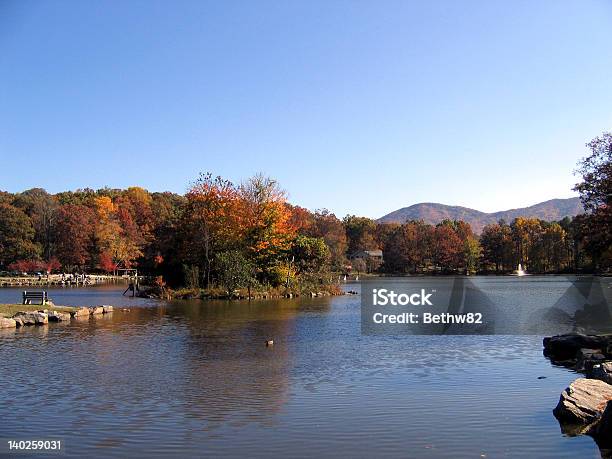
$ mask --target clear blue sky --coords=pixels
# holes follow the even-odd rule
[[[51,192],[80,188],[143,186],[151,190],[183,192],[202,170],[238,181],[260,171],[277,178],[293,202],[312,209],[326,207],[342,216],[347,213],[378,217],[397,208],[424,201],[461,205],[489,211],[522,206],[552,198],[573,196],[575,162],[586,153],[584,143],[612,126],[612,2],[607,0],[491,1],[366,1],[312,0],[246,1],[98,1],[0,0],[0,190],[19,191],[40,185]]]

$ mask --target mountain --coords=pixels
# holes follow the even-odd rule
[[[420,203],[394,211],[378,219],[378,223],[403,223],[410,220],[422,220],[430,224],[436,224],[445,219],[462,220],[470,224],[475,233],[480,233],[485,225],[496,222],[502,219],[509,223],[518,216],[533,217],[548,221],[559,220],[567,216],[571,217],[584,212],[583,207],[578,197],[565,199],[554,199],[536,204],[528,207],[488,213],[460,206],[452,206],[436,203]]]

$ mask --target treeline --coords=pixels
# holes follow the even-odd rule
[[[402,224],[377,224],[371,220],[363,221],[359,229],[366,235],[361,235],[361,239],[371,239],[375,245],[383,249],[384,262],[378,265],[374,259],[361,263],[361,270],[386,272],[390,274],[423,273],[506,273],[515,271],[519,263],[533,273],[570,272],[593,269],[593,258],[586,248],[583,217],[566,218],[558,222],[548,222],[533,218],[519,217],[509,224],[503,221],[485,227],[481,235],[474,234],[467,222],[446,220],[436,225],[432,225],[419,221],[412,221]]]
[[[195,288],[222,285],[230,292],[237,288],[259,284],[276,286],[304,280],[309,277],[320,283],[330,268],[331,252],[324,239],[298,231],[301,210],[288,204],[284,193],[274,180],[258,175],[238,185],[204,173],[192,186],[185,196],[169,193],[151,193],[143,188],[83,190],[52,195],[41,189],[32,189],[16,194],[0,193],[0,270],[21,271],[93,271],[114,272],[120,269],[137,267],[141,273],[164,277],[163,282]]]
[[[37,188],[15,194],[0,192],[0,271],[96,271],[112,272],[122,268],[138,267],[140,272],[163,277],[163,282],[195,288],[222,284],[227,290],[259,284],[278,286],[309,282],[328,282],[339,273],[350,271],[391,273],[444,273],[511,272],[520,264],[531,273],[590,271],[609,271],[612,265],[612,134],[605,133],[588,144],[591,154],[579,164],[583,181],[575,186],[588,213],[554,223],[526,217],[486,226],[480,235],[475,235],[467,222],[444,221],[434,226],[417,220],[400,224],[380,224],[366,217],[348,216],[341,220],[327,210],[311,211],[288,203],[284,192],[274,180],[258,175],[238,184],[207,174],[201,175],[184,196],[171,193],[152,193],[142,188],[85,190],[52,194]],[[383,257],[372,254],[382,249]]]

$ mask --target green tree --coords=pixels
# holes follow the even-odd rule
[[[322,238],[316,238],[304,236],[297,236],[292,246],[291,252],[294,262],[297,274],[317,272],[326,267],[330,257],[330,251]]]
[[[0,265],[5,266],[18,260],[38,258],[40,255],[41,249],[40,245],[34,242],[35,232],[30,218],[21,210],[9,204],[4,203],[0,203]]]
[[[223,286],[230,299],[238,288],[250,287],[254,281],[254,267],[241,251],[234,250],[217,253],[215,256],[215,266],[219,283]]]

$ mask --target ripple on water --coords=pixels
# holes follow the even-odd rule
[[[117,312],[106,318],[0,332],[2,436],[18,437],[38,431],[44,438],[65,438],[66,456],[125,457],[128,450],[131,457],[271,456],[444,457],[596,457],[598,451],[590,438],[563,438],[551,413],[561,391],[574,376],[565,370],[551,366],[541,355],[541,336],[426,336],[372,337],[360,335],[359,298],[341,297],[252,303],[196,302],[164,303],[152,309],[133,308],[129,313]],[[87,305],[87,290],[80,290],[77,299]],[[270,348],[262,344],[271,336],[276,344]],[[103,295],[94,291],[90,304]],[[105,289],[105,297],[118,294]]]

